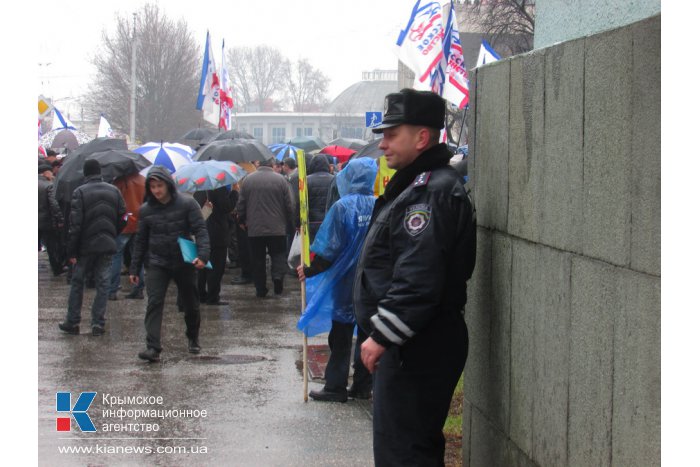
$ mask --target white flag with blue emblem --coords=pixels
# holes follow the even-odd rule
[[[496,61],[500,60],[500,55],[495,52],[488,42],[482,39],[482,41],[477,61],[476,67],[477,67]]]
[[[100,121],[98,130],[97,137],[113,137],[114,135],[110,125],[106,119],[102,114],[100,117]]]

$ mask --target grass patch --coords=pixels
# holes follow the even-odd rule
[[[463,381],[464,373],[463,373],[455,389],[446,421],[443,428],[443,432],[445,437],[445,455],[444,457],[445,465],[449,467],[462,467],[462,432],[463,398]]]

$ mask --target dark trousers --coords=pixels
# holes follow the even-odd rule
[[[271,258],[271,274],[273,281],[279,281],[283,282],[287,267],[286,264],[286,235],[279,236],[249,237],[253,270],[253,280],[258,294],[265,294],[267,290],[266,284],[267,280],[266,269],[266,255],[269,254]]]
[[[200,301],[205,301],[210,303],[214,303],[220,300],[221,281],[225,271],[227,251],[227,246],[217,246],[210,249],[210,259],[213,269],[204,268],[197,271],[198,279],[198,289]]]
[[[454,390],[465,365],[468,345],[466,327],[463,317],[457,312],[449,315],[441,315],[426,328],[403,345],[389,347],[381,357],[374,375],[373,404],[373,437],[375,467],[400,466],[443,466],[445,439],[442,431],[448,412]]]
[[[78,257],[71,278],[66,323],[72,325],[76,325],[80,323],[84,289],[87,272],[92,270],[95,280],[95,285],[96,291],[92,306],[92,316],[91,325],[94,326],[104,327],[107,301],[110,282],[110,268],[113,254],[94,254],[92,255],[83,255]]]
[[[237,223],[236,226],[236,231],[238,251],[238,261],[241,268],[241,277],[251,279],[253,272],[251,253],[251,249],[247,232],[241,228]]]
[[[346,392],[352,347],[353,334],[355,323],[343,323],[332,320],[332,326],[328,338],[328,344],[331,351],[325,372],[325,390],[332,392]],[[355,346],[354,359],[353,388],[359,390],[372,389],[372,379],[371,375],[362,362],[360,355],[360,346],[368,336],[358,327],[358,334]]]
[[[146,289],[148,297],[145,319],[144,321],[147,335],[147,347],[152,348],[160,352],[162,350],[161,343],[161,328],[165,297],[171,278],[175,283],[178,289],[178,298],[184,310],[186,327],[186,337],[193,339],[198,339],[200,323],[199,301],[197,295],[195,280],[195,268],[191,265],[184,264],[180,267],[171,269],[153,266],[146,269]]]
[[[52,229],[40,230],[38,232],[39,240],[46,248],[51,269],[54,275],[58,275],[62,272],[65,261],[64,256],[62,252],[61,233],[58,231]]]

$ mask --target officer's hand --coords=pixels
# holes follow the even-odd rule
[[[199,258],[195,258],[195,259],[192,263],[196,269],[202,269],[205,267],[205,263],[200,259]]]
[[[304,267],[303,265],[299,265],[297,268],[297,272],[299,280],[301,281],[305,280]]]
[[[134,275],[129,275],[129,279],[131,284],[134,285],[138,285],[139,283],[139,277]]]
[[[385,347],[377,343],[372,337],[368,337],[361,346],[361,360],[370,373],[374,372],[379,362],[379,360],[386,349]]]

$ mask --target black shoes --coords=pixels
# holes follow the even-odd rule
[[[66,333],[74,335],[78,335],[79,333],[79,325],[71,325],[67,323],[63,322],[65,323],[59,323],[58,328],[62,331]]]
[[[348,399],[348,395],[347,392],[336,392],[328,391],[324,388],[319,391],[310,391],[309,396],[313,399],[318,401],[335,402],[345,403]]]
[[[266,287],[265,289],[261,290],[256,290],[256,297],[260,298],[264,298],[267,296],[268,290]]]
[[[191,338],[188,341],[188,351],[193,354],[199,354],[201,350],[201,347],[199,346],[198,339],[194,338],[195,339]]]
[[[92,325],[92,335],[95,336],[100,336],[104,334],[106,332],[105,331],[104,327],[98,325],[94,325],[93,327]]]
[[[118,299],[116,293],[110,293],[108,297],[108,300],[113,301],[117,301]]]
[[[204,302],[205,305],[216,306],[224,306],[229,304],[228,302],[222,301],[221,300],[214,302],[210,301]]]
[[[147,348],[146,350],[139,353],[138,356],[140,359],[149,361],[150,362],[158,362],[160,359],[160,352],[156,350],[151,348]]]
[[[359,389],[352,386],[348,391],[348,398],[354,399],[358,399],[367,400],[372,398],[372,392],[371,388]]]
[[[239,285],[250,284],[252,281],[252,279],[241,276],[231,280],[231,284],[234,285]]]
[[[274,289],[274,295],[278,295],[282,294],[283,290],[283,280],[281,279],[275,279],[274,281],[273,279]]]
[[[133,289],[130,293],[125,296],[126,299],[142,299],[144,298],[143,289]]]

